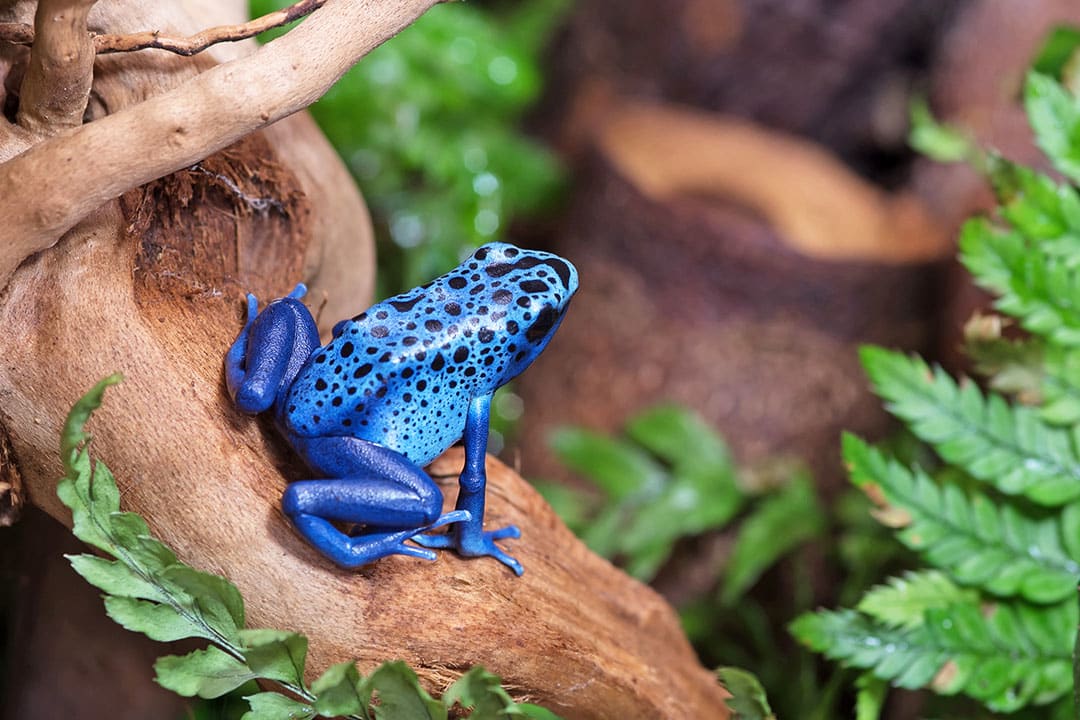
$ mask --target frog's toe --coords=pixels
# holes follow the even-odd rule
[[[491,543],[486,554],[498,560],[509,567],[517,576],[523,575],[523,568],[520,562]],[[512,537],[518,537],[518,535]]]
[[[425,534],[417,534],[411,538],[414,542],[426,548],[443,549],[457,547],[450,535],[446,534],[439,534],[435,535]]]
[[[256,296],[249,292],[246,297],[247,301],[247,313],[246,326],[252,324],[258,314],[258,301]]]
[[[470,511],[466,510],[455,510],[444,514],[434,523],[422,529],[424,531],[435,529],[452,523],[467,522],[472,519],[472,515]]]
[[[521,537],[521,531],[516,525],[510,525],[503,528],[487,533],[491,540],[512,539],[516,539]]]

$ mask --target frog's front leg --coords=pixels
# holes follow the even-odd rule
[[[428,548],[454,548],[460,554],[468,557],[491,556],[504,563],[520,576],[524,570],[519,562],[495,545],[496,540],[520,537],[520,530],[514,525],[487,532],[483,530],[486,487],[486,454],[491,398],[490,394],[472,400],[468,412],[464,436],[465,454],[465,465],[459,480],[459,494],[455,510],[467,512],[471,518],[455,525],[444,535],[417,535],[412,540]]]
[[[440,517],[443,498],[440,490],[425,472],[399,453],[379,445],[348,436],[305,438],[293,436],[289,440],[322,479],[296,481],[288,485],[282,498],[282,507],[300,533],[325,555],[341,566],[356,567],[392,554],[401,554],[435,560],[435,553],[406,543],[412,536],[446,524],[469,520],[470,513],[458,510]],[[339,531],[332,521],[356,523],[364,527],[361,535],[351,536]]]

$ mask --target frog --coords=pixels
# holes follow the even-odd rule
[[[305,284],[260,309],[257,297],[248,293],[245,325],[225,355],[225,383],[235,406],[244,414],[271,413],[277,430],[304,461],[312,476],[287,483],[280,506],[298,533],[332,562],[350,570],[395,554],[435,561],[436,550],[449,549],[464,557],[493,557],[521,576],[522,564],[495,543],[521,537],[516,525],[484,531],[487,448],[493,393],[521,373],[544,351],[564,318],[579,281],[574,264],[554,254],[499,242],[481,246],[453,270],[421,286],[389,298],[333,326],[329,342],[322,346],[315,320],[303,301]],[[455,509],[443,514],[443,493],[423,468],[460,440],[465,454]]]

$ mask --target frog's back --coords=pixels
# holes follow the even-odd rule
[[[553,255],[496,244],[483,247],[456,269],[423,286],[384,301],[335,328],[335,339],[312,355],[293,383],[284,406],[287,430],[301,437],[349,435],[390,447],[422,465],[432,460],[461,437],[470,400],[490,393],[523,370],[545,346],[577,284],[573,267]],[[518,268],[507,262],[517,258]]]

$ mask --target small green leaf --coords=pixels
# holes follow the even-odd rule
[[[159,658],[155,664],[156,681],[165,688],[185,697],[197,696],[206,699],[219,697],[233,690],[256,677],[247,666],[215,646],[211,646],[203,650],[196,650],[184,656],[166,656]]]
[[[724,442],[708,424],[692,410],[678,405],[665,404],[652,407],[633,417],[626,425],[626,434],[635,442],[673,467],[710,465],[718,466],[730,473],[731,469],[730,454]]]
[[[534,704],[526,703],[515,705],[515,714],[528,720],[562,720],[562,718],[546,708]]]
[[[507,717],[506,710],[515,704],[507,692],[502,688],[499,677],[479,667],[473,667],[450,686],[441,699],[449,709],[456,703],[465,709],[470,709],[469,720],[496,720]]]
[[[161,642],[172,642],[180,639],[198,637],[214,640],[215,636],[202,624],[179,612],[172,606],[129,597],[105,596],[105,608],[109,617],[126,629],[144,634],[151,639]]]
[[[186,565],[176,564],[165,569],[162,574],[162,580],[181,590],[194,600],[194,606],[200,618],[214,631],[231,641],[236,640],[238,631],[244,626],[244,608],[242,598],[237,588],[225,578],[196,570]]]
[[[769,704],[765,691],[757,677],[753,674],[743,669],[732,667],[722,667],[717,670],[717,674],[721,683],[732,696],[726,700],[727,707],[732,711],[732,720],[777,720]]]
[[[979,597],[975,591],[957,586],[943,573],[933,570],[924,570],[916,572],[908,571],[901,577],[889,578],[886,584],[873,588],[861,599],[856,608],[877,620],[890,625],[916,627],[924,623],[926,610],[947,607],[960,603],[975,603]]]
[[[1071,95],[1053,78],[1037,72],[1031,72],[1028,76],[1025,88],[1025,107],[1039,146],[1059,171],[1074,181],[1080,181],[1080,107],[1076,98]]]
[[[1080,29],[1067,25],[1060,25],[1053,28],[1045,39],[1036,57],[1031,66],[1032,71],[1061,80],[1063,72],[1071,59],[1080,47]]]
[[[256,629],[245,629],[239,631],[239,638],[243,646],[243,654],[248,666],[257,677],[289,683],[302,686],[308,646],[307,638],[296,633],[276,630]]]
[[[563,428],[552,434],[551,445],[562,462],[594,483],[615,501],[640,492],[655,494],[664,482],[663,472],[647,455],[635,447],[599,434],[579,429]]]
[[[908,139],[910,146],[917,152],[939,162],[963,162],[978,157],[979,151],[969,137],[960,130],[935,120],[924,98],[913,100],[910,107],[910,118],[911,128]]]
[[[740,529],[726,572],[721,598],[723,603],[730,605],[740,598],[757,580],[761,575],[781,557],[822,532],[824,528],[824,515],[809,477],[800,473],[789,484],[774,495],[765,499],[745,521]]]
[[[404,662],[395,661],[383,664],[360,683],[358,693],[364,706],[372,706],[372,696],[377,695],[379,702],[374,707],[375,720],[447,720],[447,709],[443,703],[435,700],[421,687],[415,674]]]
[[[122,381],[123,375],[116,373],[103,379],[96,384],[81,398],[76,402],[67,416],[61,436],[61,449],[60,454],[70,477],[76,474],[72,469],[77,456],[77,450],[89,437],[83,430],[86,423],[94,411],[99,408],[103,400],[105,389]]]
[[[889,688],[888,683],[869,672],[864,672],[856,679],[856,720],[879,720]]]
[[[309,720],[316,717],[316,710],[309,705],[292,699],[275,692],[261,692],[244,698],[250,705],[251,709],[242,716],[240,720]]]
[[[146,580],[120,561],[114,561],[87,554],[66,556],[76,572],[91,584],[110,595],[121,597],[146,599],[161,602],[166,599],[160,588],[156,585]]]
[[[316,697],[314,708],[323,716],[332,717],[341,715],[358,714],[365,718],[369,718],[366,707],[359,696],[357,688],[360,682],[360,676],[354,662],[348,661],[330,666],[323,674],[312,683],[311,689]]]

